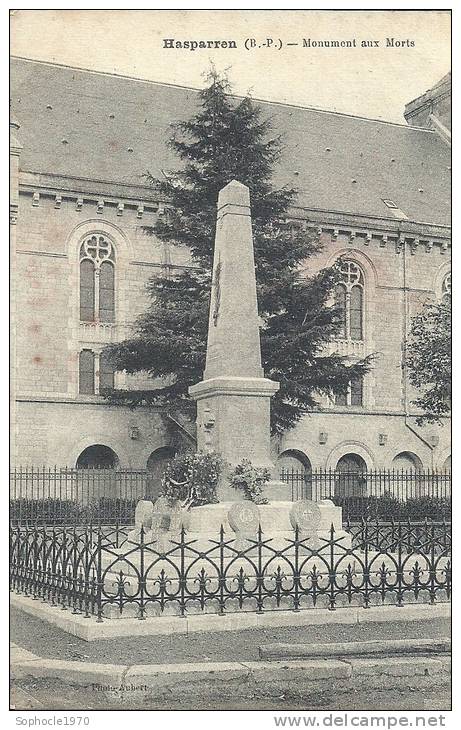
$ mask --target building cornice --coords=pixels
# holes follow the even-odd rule
[[[41,199],[51,200],[56,208],[61,207],[63,201],[74,203],[79,211],[86,204],[97,205],[102,210],[105,205],[116,207],[119,215],[123,214],[124,207],[135,209],[139,218],[145,213],[156,213],[162,215],[168,202],[156,194],[149,186],[124,184],[108,181],[66,177],[47,173],[37,173],[22,171],[20,175],[20,195],[31,196],[33,205],[38,207]],[[287,217],[287,225],[298,222],[302,225],[310,225],[320,233],[330,233],[334,239],[341,235],[345,235],[351,238],[364,238],[365,245],[375,238],[380,240],[380,245],[386,245],[386,237],[416,241],[430,247],[440,241],[440,245],[446,250],[446,245],[441,242],[451,240],[451,226],[424,221],[416,221],[330,209],[308,208],[301,206],[292,206]]]

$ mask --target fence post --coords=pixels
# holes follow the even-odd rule
[[[299,612],[300,599],[299,592],[300,585],[299,562],[299,526],[296,522],[295,531],[295,535],[294,546],[295,550],[294,559],[294,568],[293,575],[294,585],[293,583],[294,591],[293,602],[294,606],[293,611],[295,612]]]
[[[331,523],[330,532],[330,536],[329,545],[330,549],[329,554],[329,558],[330,562],[329,567],[329,604],[328,609],[332,611],[336,610],[335,591],[335,554],[334,550],[335,542],[335,531],[333,523]]]
[[[222,523],[220,528],[219,553],[219,567],[218,582],[219,594],[218,601],[219,611],[219,615],[224,615],[225,609],[224,587],[225,579],[224,552],[224,546],[225,548],[224,539],[225,533],[224,528]]]
[[[435,526],[433,522],[431,523],[430,538],[430,568],[429,572],[430,588],[429,593],[431,606],[436,603],[436,562],[435,539]],[[426,521],[426,528],[427,526],[427,519]]]
[[[260,522],[259,524],[257,534],[258,563],[256,580],[257,584],[257,609],[256,613],[260,614],[263,613],[263,582],[262,553],[262,530]]]
[[[364,571],[363,575],[364,587],[364,608],[366,609],[370,607],[370,577],[369,554],[369,547],[368,520],[363,520],[362,517],[362,521],[364,532]]]
[[[397,606],[402,608],[403,604],[403,568],[402,561],[403,557],[402,542],[402,525],[399,521],[397,531],[397,571],[396,575],[397,579]]]
[[[145,545],[144,540],[145,536],[145,532],[143,524],[141,524],[139,545],[140,557],[139,600],[139,620],[145,620],[145,591],[146,585],[145,562]]]
[[[181,617],[185,616],[186,607],[185,594],[186,585],[185,564],[185,528],[182,524],[180,534],[180,574],[179,578],[180,596],[180,605]]]
[[[99,526],[98,532],[96,556],[96,595],[97,617],[96,621],[100,623],[104,621],[102,617],[103,611],[102,602],[103,580],[102,553],[102,537],[101,526]]]

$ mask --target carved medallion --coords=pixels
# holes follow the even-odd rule
[[[243,501],[234,503],[229,510],[228,515],[229,524],[236,534],[245,535],[254,535],[257,533],[260,521],[260,516],[258,507],[253,502],[247,501]]]
[[[290,511],[290,520],[294,530],[297,526],[302,533],[315,534],[320,524],[321,518],[321,512],[317,504],[310,500],[302,500],[294,503]]]

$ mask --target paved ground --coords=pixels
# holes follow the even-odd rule
[[[436,711],[445,712],[451,710],[450,686],[440,686],[429,689],[415,690],[408,685],[398,690],[356,690],[345,693],[329,691],[308,697],[283,695],[279,697],[252,696],[246,699],[210,700],[199,698],[195,701],[184,701],[169,699],[143,701],[139,699],[133,704],[127,705],[125,709],[164,710],[271,710],[277,713],[283,713],[290,710],[299,710],[304,715],[310,711],[344,710],[353,711]],[[11,694],[12,709],[21,710],[29,709],[66,710],[98,710],[120,709],[120,705],[111,705],[107,698],[88,688],[71,687],[56,680],[27,680],[15,681]]]
[[[338,625],[260,629],[251,629],[207,634],[201,633],[182,635],[105,639],[100,641],[86,642],[62,631],[39,619],[12,608],[10,628],[12,642],[42,657],[48,658],[119,664],[143,664],[186,663],[196,661],[240,661],[259,660],[258,649],[261,644],[276,642],[296,643],[356,641],[414,638],[444,638],[450,636],[450,619],[439,619],[419,621],[375,623],[352,625]]]

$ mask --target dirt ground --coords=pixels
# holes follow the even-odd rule
[[[448,638],[451,632],[450,619],[439,619],[420,621],[375,623],[365,624],[275,628],[180,635],[118,638],[85,642],[17,609],[12,609],[10,621],[10,640],[19,646],[45,658],[119,664],[146,664],[185,663],[197,661],[242,661],[259,660],[258,648],[263,644],[276,642],[297,643],[319,643],[414,638]]]
[[[291,710],[298,710],[304,713],[310,711],[344,710],[351,711],[449,711],[451,706],[450,687],[446,685],[428,689],[416,690],[407,686],[397,690],[387,690],[383,691],[359,689],[342,693],[329,691],[312,696],[287,696],[275,697],[253,696],[243,699],[214,699],[198,698],[194,701],[172,699],[145,700],[139,699],[125,706],[125,710],[199,710],[204,711],[237,710],[257,711],[268,710],[281,713]],[[12,708],[18,710],[100,710],[121,709],[119,705],[113,703],[98,692],[91,692],[88,688],[74,687],[62,683],[57,680],[24,679],[15,682],[11,692]]]

